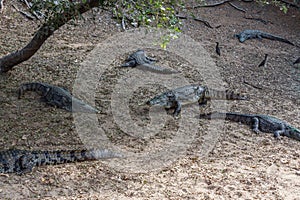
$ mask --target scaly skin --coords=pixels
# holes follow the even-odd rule
[[[208,100],[247,100],[248,98],[244,96],[239,94],[235,94],[234,92],[226,90],[227,91],[221,91],[209,89],[205,86],[197,85],[189,85],[174,89],[173,89],[158,95],[145,103],[151,105],[157,105],[162,106],[166,109],[170,109],[174,108],[173,116],[177,116],[180,114],[182,105],[190,104],[198,102],[201,106],[206,104]]]
[[[53,106],[64,109],[71,112],[78,112],[95,113],[99,112],[99,111],[91,106],[72,96],[69,91],[60,87],[51,85],[50,84],[35,82],[31,82],[33,83],[27,83],[21,84],[21,85],[18,90],[18,98],[20,99],[23,94],[27,91],[34,91],[41,95],[41,100],[52,106]]]
[[[89,161],[102,159],[113,158],[118,158],[122,157],[121,155],[107,150],[68,150],[46,151],[36,151],[13,149],[4,151],[0,151],[0,173],[16,173],[20,175],[24,173],[31,172],[34,167],[48,165],[54,165],[75,162]]]
[[[145,50],[137,50],[137,51],[133,53],[127,58],[125,63],[122,65],[120,66],[125,67],[135,67],[140,69],[154,72],[164,74],[170,74],[177,73],[179,72],[167,69],[158,66],[152,65],[154,64],[156,60],[153,58],[147,57],[144,51]]]
[[[283,38],[279,36],[274,35],[264,32],[257,30],[245,30],[240,33],[235,35],[239,40],[242,43],[248,39],[259,38],[259,39],[264,38],[272,40],[274,40],[286,43],[294,46],[294,44],[286,39]]]
[[[231,121],[238,122],[251,126],[252,130],[256,133],[262,132],[269,133],[273,133],[275,138],[279,138],[280,136],[284,136],[292,138],[296,140],[300,141],[300,130],[277,118],[270,116],[266,115],[254,114],[229,113],[223,113],[215,112],[213,113],[206,114],[202,114],[201,113],[200,118],[207,119],[223,119]]]

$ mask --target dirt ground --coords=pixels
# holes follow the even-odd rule
[[[194,119],[198,125],[196,132],[186,132],[186,136],[193,135],[193,142],[182,152],[174,152],[181,155],[167,163],[161,163],[162,167],[141,173],[130,172],[113,167],[113,160],[77,163],[36,168],[31,172],[21,176],[13,174],[0,176],[0,199],[6,199],[300,199],[300,152],[299,141],[284,137],[276,141],[271,134],[254,134],[249,127],[234,122],[225,122],[222,132],[207,156],[198,156],[197,152],[203,147],[203,136],[212,134],[208,129],[210,122],[198,119]],[[192,20],[183,20],[183,32],[205,48],[217,67],[228,89],[244,93],[250,96],[250,101],[228,102],[228,110],[236,112],[269,114],[282,119],[299,129],[300,115],[299,109],[300,85],[300,67],[292,64],[300,55],[300,11],[291,7],[285,15],[278,7],[236,1],[235,4],[245,9],[244,13],[227,4],[209,8],[199,8],[192,11],[196,16],[207,20],[215,28],[211,29],[200,22]],[[6,74],[0,74],[0,139],[1,149],[17,148],[26,149],[69,149],[86,148],[77,132],[72,114],[46,105],[38,100],[38,95],[29,92],[21,99],[17,99],[16,90],[21,83],[35,81],[45,82],[66,87],[71,91],[81,64],[97,44],[122,31],[119,25],[111,19],[111,15],[106,11],[95,10],[84,15],[85,19],[65,25],[54,34],[31,59],[19,65],[12,71]],[[111,65],[100,78],[95,97],[95,105],[100,111],[97,118],[106,135],[114,145],[134,153],[144,153],[163,146],[167,140],[171,144],[179,129],[178,121],[168,116],[165,127],[155,136],[145,139],[136,139],[123,132],[114,120],[111,98],[115,86],[123,75],[136,69],[121,69],[113,66],[121,64],[128,53],[112,61]],[[14,0],[5,2],[5,8],[0,20],[0,57],[24,46],[31,38],[38,26],[37,22],[26,19],[12,8],[13,3],[21,8],[21,4]],[[137,104],[165,89],[157,84],[136,90],[129,102],[130,115],[141,127],[150,123],[149,108]],[[159,64],[171,66],[181,71],[184,77],[191,82],[198,82],[204,78],[189,63],[163,50],[146,49],[148,54],[158,59]],[[245,29],[257,29],[287,38],[298,46],[292,46],[281,42],[264,39],[260,40],[250,40],[241,44],[233,35]],[[265,67],[258,67],[265,54],[270,55]],[[215,55],[215,41],[220,42],[221,56]],[[245,17],[262,18],[265,22],[247,19]]]

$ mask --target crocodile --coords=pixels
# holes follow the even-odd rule
[[[235,37],[237,37],[241,43],[242,43],[248,39],[258,38],[259,39],[264,38],[272,40],[274,40],[286,43],[294,46],[294,44],[288,40],[279,36],[274,35],[264,32],[263,32],[259,30],[245,30],[238,34],[235,34]]]
[[[161,66],[155,66],[154,64],[156,61],[156,59],[149,57],[146,55],[144,50],[137,50],[137,51],[133,53],[127,58],[125,63],[120,66],[123,67],[135,67],[140,69],[154,72],[164,74],[170,74],[179,73],[176,71],[172,70],[160,67]]]
[[[51,151],[33,150],[7,149],[9,150],[4,150],[0,151],[0,173],[6,174],[9,173],[15,173],[21,175],[32,171],[34,167],[49,165],[55,165],[67,163],[89,161],[112,158],[122,158],[122,155],[105,149],[105,150],[94,149],[90,150],[55,150]]]
[[[21,84],[18,90],[18,98],[20,99],[23,94],[27,91],[34,91],[41,95],[41,101],[45,102],[50,105],[53,106],[64,109],[70,112],[79,112],[94,113],[98,113],[99,111],[91,106],[72,96],[69,91],[63,88],[45,83],[37,82],[30,82],[32,83],[27,83]]]
[[[231,121],[238,122],[251,126],[252,130],[257,134],[260,132],[269,133],[273,133],[274,137],[278,139],[280,136],[284,136],[300,141],[300,130],[279,119],[275,117],[266,115],[258,114],[249,114],[235,113],[231,113],[211,112],[213,113],[204,114],[200,114],[200,118],[207,119],[223,119]]]
[[[226,90],[227,91],[222,91],[210,89],[206,86],[196,85],[198,84],[192,84],[194,85],[189,85],[170,90],[156,96],[145,103],[150,106],[155,105],[163,106],[167,111],[174,108],[173,116],[178,116],[181,111],[182,105],[192,104],[197,102],[201,106],[206,105],[207,101],[212,99],[217,100],[248,100],[248,97],[243,95],[237,94],[232,91]]]

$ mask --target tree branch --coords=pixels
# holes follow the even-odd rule
[[[223,1],[211,4],[201,5],[197,5],[193,7],[193,9],[203,7],[215,7],[226,3],[232,1],[230,0],[225,0]]]
[[[178,15],[175,16],[178,17],[180,19],[191,19],[197,21],[201,21],[199,22],[205,23],[203,24],[210,28],[213,28],[208,21],[195,17],[189,17]]]
[[[62,13],[51,18],[44,24],[38,29],[34,36],[31,40],[26,46],[21,49],[7,55],[1,58],[0,59],[0,72],[7,72],[11,70],[15,66],[27,60],[33,56],[43,44],[53,33],[70,20],[74,18],[78,13],[82,14],[88,11],[93,8],[103,4],[104,0],[86,0],[86,3],[81,3],[75,4],[74,12],[69,10]]]
[[[231,2],[228,2],[229,4],[230,5],[234,8],[242,12],[247,12],[245,10],[237,6]]]

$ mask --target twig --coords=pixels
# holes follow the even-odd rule
[[[268,56],[268,54],[265,54],[264,60],[262,61],[261,62],[258,66],[259,67],[265,66],[267,62]]]
[[[193,9],[201,7],[213,7],[218,6],[231,1],[232,0],[225,0],[217,3],[204,5],[198,5],[193,7]]]
[[[221,54],[219,46],[219,42],[216,42],[216,52],[220,57]]]
[[[293,65],[300,63],[300,57],[295,61],[294,60]]]
[[[242,12],[247,12],[245,10],[237,6],[231,2],[228,2],[232,7]]]
[[[24,2],[29,9],[33,6],[29,4],[27,0],[22,0],[22,2]]]
[[[125,18],[124,14],[122,17],[121,26],[124,32],[125,31],[126,31]]]
[[[243,80],[243,83],[257,89],[261,89],[259,90],[264,89],[262,87],[254,85],[250,83],[245,80]]]
[[[8,174],[0,173],[0,176],[3,176],[8,178],[10,176]]]
[[[244,17],[246,19],[259,21],[265,24],[269,23],[268,22],[260,18]]]
[[[199,21],[205,24],[207,27],[212,28],[213,28],[210,24],[210,23],[205,20],[198,18],[194,17],[190,17],[177,15],[175,16],[178,17],[180,19],[193,19],[191,20]]]
[[[31,11],[31,12],[35,17],[36,19],[40,20],[44,15],[44,14],[38,11],[38,13],[34,11]],[[26,5],[30,10],[32,7],[32,3],[27,1],[28,0],[21,0],[22,2],[26,4]]]
[[[12,5],[14,9],[20,13],[27,18],[31,20],[34,20],[35,18],[29,14],[25,12],[20,10],[13,4],[14,5]]]
[[[4,3],[4,0],[0,0],[0,13],[2,13],[4,6],[3,1]]]

